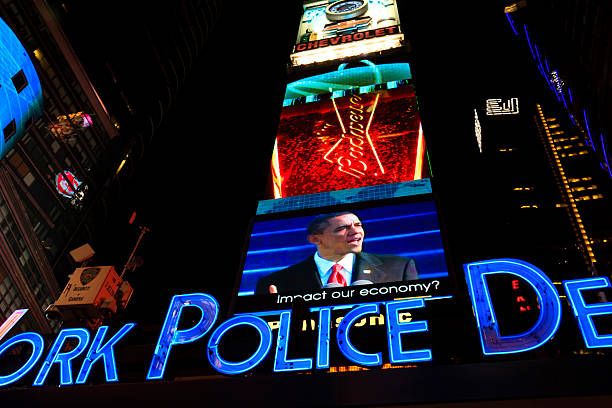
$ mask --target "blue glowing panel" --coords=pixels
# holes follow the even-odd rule
[[[416,180],[347,189],[305,195],[286,197],[275,199],[263,200],[258,203],[257,215],[269,214],[313,208],[333,206],[335,205],[357,203],[365,201],[370,201],[404,197],[409,197],[432,193],[431,182],[429,178]]]
[[[29,123],[38,119],[42,114],[42,104],[43,98],[41,84],[33,64],[27,52],[16,36],[4,21],[0,18],[0,132],[0,158],[2,158],[23,135]]]

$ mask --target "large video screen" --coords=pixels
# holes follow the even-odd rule
[[[344,191],[344,203],[325,207],[313,206],[302,210],[267,214],[256,217],[253,223],[239,286],[235,312],[250,312],[291,307],[295,301],[305,301],[312,305],[365,302],[374,300],[410,297],[428,297],[449,296],[448,269],[435,202],[431,194],[419,194],[408,197],[359,202],[360,198],[367,196],[362,189]],[[332,278],[335,263],[342,265],[340,281]],[[302,197],[301,202],[314,201],[326,195],[313,195]],[[397,183],[404,188],[406,183]]]
[[[425,144],[413,86],[407,85],[395,88],[360,94],[358,93],[304,104],[285,106],[282,111],[271,166],[274,198],[284,197],[414,180],[428,176],[428,167],[425,163]]]

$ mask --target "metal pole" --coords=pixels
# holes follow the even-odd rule
[[[150,230],[149,228],[142,226],[144,227],[139,227],[141,228],[141,232],[138,239],[136,244],[131,254],[123,268],[122,272],[119,279],[123,279],[123,277],[127,269],[127,268],[131,261],[134,256],[136,250],[144,234]]]

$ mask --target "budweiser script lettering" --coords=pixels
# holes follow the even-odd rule
[[[336,165],[338,171],[357,178],[365,177],[369,171],[376,176],[385,172],[369,134],[369,130],[380,95],[376,92],[375,96],[355,95],[350,97],[348,106],[343,109],[339,109],[334,100],[332,100],[342,131],[341,137],[324,156],[325,160]],[[375,160],[376,166],[372,165]]]

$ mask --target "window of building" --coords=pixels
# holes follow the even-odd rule
[[[11,78],[12,81],[14,86],[18,93],[22,91],[27,87],[28,83],[27,79],[23,71],[24,70],[21,70]]]
[[[12,137],[16,134],[16,123],[14,119],[5,127],[4,127],[3,131],[4,141],[5,143]]]
[[[35,180],[35,178],[30,169],[26,163],[21,155],[13,151],[8,160],[11,166],[15,172],[23,181],[29,188]]]

